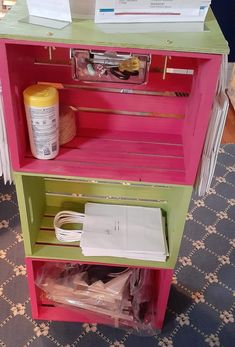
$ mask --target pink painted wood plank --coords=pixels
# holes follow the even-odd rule
[[[135,90],[155,91],[169,91],[190,93],[193,76],[189,75],[185,75],[182,80],[182,75],[176,74],[167,74],[164,80],[162,72],[158,72],[151,68],[148,77],[147,83],[139,85],[129,84],[124,82],[120,83],[110,83],[104,82],[100,83],[96,82],[92,82],[92,84],[80,81],[74,81],[71,75],[71,66],[44,65],[34,64],[34,73],[36,81],[43,82],[49,82],[67,84],[71,84],[75,86],[82,85],[93,87],[100,87]],[[186,68],[185,66],[181,68]]]
[[[172,269],[167,269],[169,270],[160,271],[158,283],[159,283],[158,289],[158,293],[156,306],[156,310],[158,313],[156,317],[155,323],[157,327],[162,328],[166,311],[167,307],[167,304],[170,290],[172,281],[173,271]]]
[[[181,134],[176,134],[152,133],[154,132],[146,133],[142,132],[122,131],[115,131],[113,130],[105,131],[94,129],[78,129],[79,138],[80,137],[97,138],[117,140],[124,141],[132,141],[152,143],[172,144],[183,145],[182,138]]]
[[[183,132],[185,159],[188,167],[187,172],[187,180],[194,182],[195,180],[198,167],[204,143],[206,133],[211,113],[213,101],[215,93],[222,56],[212,56],[210,60],[206,61],[199,65],[191,94],[191,100],[188,108],[186,111],[186,120],[184,125]],[[206,83],[204,82],[206,77]]]
[[[78,44],[74,43],[70,44],[61,42],[56,42],[50,43],[52,42],[37,40],[39,41],[21,40],[16,40],[12,41],[12,39],[3,38],[2,41],[8,45],[12,45],[17,46],[17,45],[34,46],[48,46],[70,48],[74,48],[87,49],[98,50],[113,51],[114,49],[119,52],[132,52],[138,54],[146,54],[146,49],[137,48],[119,47],[109,47],[100,45],[98,46],[86,44]],[[203,58],[204,59],[210,58],[212,54],[210,53],[185,52],[179,51],[164,50],[148,49],[147,52],[149,54],[156,54],[157,51],[159,55],[167,56],[172,56],[172,55],[180,57]]]
[[[139,167],[150,169],[167,169],[184,170],[184,158],[175,157],[171,157],[151,155],[138,155],[127,153],[121,153],[121,154],[113,152],[107,154],[102,152],[97,155],[97,153],[89,152],[89,157],[87,152],[82,151],[78,149],[71,149],[61,148],[59,153],[56,159],[58,161],[74,161],[75,157],[77,162],[81,165],[92,165],[103,166],[120,168],[132,168]]]
[[[32,158],[29,151],[29,157],[22,168],[22,171],[31,170],[26,167],[30,166],[34,172],[35,169],[45,173],[45,166],[52,173],[68,175],[75,175],[87,177],[105,177],[111,179],[149,180],[154,182],[158,178],[165,181],[168,178],[174,176],[174,180],[180,180],[181,184],[184,176],[184,159],[182,155],[183,146],[179,144],[160,144],[152,142],[142,142],[111,139],[106,143],[104,139],[106,135],[102,134],[104,137],[91,138],[83,137],[81,143],[85,145],[85,148],[78,146],[80,137],[70,142],[70,145],[61,147],[59,154],[54,160],[45,162]],[[161,139],[167,141],[167,136]],[[168,135],[168,140],[172,140]],[[152,174],[152,179],[148,176]],[[96,133],[101,136],[100,132]]]
[[[93,138],[80,137],[80,136],[62,146],[65,148],[76,148],[81,150],[85,152],[89,155],[89,151],[96,153],[104,152],[109,153],[109,152],[120,153],[147,154],[151,155],[174,156],[183,157],[183,149],[182,145],[160,144],[152,142],[130,141],[124,141],[117,139]]]
[[[145,95],[126,94],[118,93],[114,93],[81,89],[79,91],[75,90],[71,90],[62,89],[60,92],[60,99],[61,103],[82,107],[98,108],[114,110],[120,110],[132,112],[154,112],[170,114],[175,114],[184,115],[187,102],[188,98],[174,97],[169,97]]]
[[[182,131],[183,123],[183,119],[175,119],[173,114],[170,118],[164,118],[158,117],[158,114],[151,116],[142,116],[126,115],[114,114],[98,112],[83,112],[79,111],[77,114],[78,120],[78,128],[103,129],[118,131],[127,131],[151,133],[157,132],[158,133],[163,133],[180,134]]]
[[[38,295],[38,291],[35,285],[35,276],[33,264],[32,259],[26,257],[25,260],[26,267],[27,273],[27,279],[30,297],[32,314],[33,317],[38,317],[39,313],[38,307],[39,305]]]
[[[25,158],[24,163],[24,165],[17,170],[22,172],[33,173],[58,175],[69,176],[76,176],[92,178],[109,179],[129,181],[159,182],[163,183],[184,184],[193,184],[190,182],[186,182],[185,177],[185,171],[170,170],[162,169],[151,169],[145,168],[144,170],[138,167],[132,168],[118,167],[120,168],[102,167],[92,164],[86,165],[82,165],[78,162],[62,161],[56,160],[42,161],[31,158]]]
[[[123,88],[127,88],[140,89],[144,87],[145,90],[153,90],[157,88],[159,90],[174,90],[174,86],[177,87],[177,79],[179,91],[190,91],[190,86],[192,81],[192,77],[188,75],[185,75],[182,81],[182,77],[176,74],[172,76],[169,73],[164,81],[162,77],[162,72],[157,71],[163,69],[164,65],[165,56],[169,52],[156,52],[156,50],[152,56],[151,66],[148,81],[148,83],[143,86],[135,85],[131,85],[127,83],[116,83],[116,86],[123,86]],[[70,83],[73,81],[71,77],[71,66],[37,65],[35,67],[37,79],[41,80],[42,76],[45,76],[47,81],[58,82],[58,68],[59,70],[61,83]],[[169,58],[167,66],[171,68],[175,68],[194,69],[196,64],[196,59],[191,57],[177,56],[173,51],[170,60]],[[64,48],[58,47],[53,52],[51,63],[63,62],[69,65],[69,48]],[[28,46],[27,49],[32,56],[35,56],[38,62],[48,62],[48,51],[43,48],[45,47],[38,47]],[[109,84],[105,83],[105,85],[115,86],[115,83]],[[103,83],[99,85],[104,85]]]
[[[110,319],[96,315],[95,313],[78,310],[70,308],[58,307],[53,307],[44,305],[40,305],[38,315],[33,315],[34,320],[35,319],[43,320],[60,321],[74,322],[89,323],[96,323],[109,325],[113,325],[114,323]]]
[[[7,55],[6,48],[3,42],[1,40],[0,45],[0,78],[2,86],[3,102],[6,130],[11,159],[16,167],[20,167],[21,163],[21,160],[23,156],[24,148],[24,136],[20,139],[21,136],[24,129],[18,127],[19,121],[17,117],[17,112],[15,108],[15,104],[12,103],[11,86],[9,78],[9,72],[7,62]]]

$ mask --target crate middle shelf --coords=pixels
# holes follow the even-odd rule
[[[87,179],[70,177],[62,178],[54,176],[41,176],[18,173],[15,173],[15,179],[23,233],[26,255],[41,258],[82,261],[88,263],[112,264],[130,266],[137,266],[159,268],[174,268],[177,258],[184,227],[185,219],[189,204],[192,190],[192,186],[182,186],[140,183],[124,181],[88,180]],[[140,260],[117,257],[98,256],[100,257],[83,256],[79,242],[71,243],[64,243],[57,240],[55,234],[53,223],[55,214],[62,210],[71,210],[84,213],[84,207],[86,202],[92,202],[104,204],[117,204],[161,208],[162,213],[166,221],[166,234],[169,252],[169,256],[165,262]]]

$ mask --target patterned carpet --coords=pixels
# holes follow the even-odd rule
[[[235,145],[226,145],[221,148],[214,179],[209,194],[201,198],[193,196],[187,218],[186,226],[179,258],[172,285],[164,327],[161,334],[150,337],[140,337],[128,332],[99,325],[34,321],[31,317],[30,308],[30,302],[27,288],[23,246],[19,223],[19,216],[17,207],[15,190],[13,186],[5,186],[0,181],[0,347],[56,347],[140,347],[144,346],[177,347],[215,347],[220,346],[228,347],[235,346],[235,325],[234,321],[235,313],[235,218]]]

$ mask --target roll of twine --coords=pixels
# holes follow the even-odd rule
[[[59,117],[60,121],[59,128],[59,141],[60,145],[66,144],[67,143],[73,139],[76,135],[76,118],[75,113],[71,107],[69,106],[64,105],[60,105],[60,113]]]

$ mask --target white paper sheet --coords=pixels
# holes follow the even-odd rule
[[[154,12],[157,10],[164,11],[168,12],[169,10],[178,8],[179,9],[195,10],[201,6],[202,2],[201,0],[192,0],[188,1],[182,0],[169,0],[167,1],[161,0],[115,0],[115,7],[117,11],[121,11],[136,10],[143,12]],[[203,1],[208,5],[211,1]]]
[[[197,1],[198,5],[196,8],[186,7],[167,7],[168,9],[164,14],[162,9],[160,14],[156,14],[145,5],[139,9],[135,5],[136,1],[128,2],[121,7],[118,4],[118,8],[116,7],[118,3],[114,0],[96,0],[95,21],[97,23],[124,23],[157,22],[202,22],[204,21],[209,7],[210,1]],[[123,8],[128,5],[127,10],[123,10]],[[147,2],[149,5],[149,1],[146,1]],[[166,2],[164,1],[161,2],[164,3]],[[164,4],[162,6],[164,9]]]
[[[211,117],[207,133],[204,147],[200,167],[197,179],[196,188],[199,196],[203,195],[207,192],[210,187],[216,165],[219,148],[226,120],[229,104],[228,98],[225,92],[221,91],[219,95],[216,96],[214,103]]]
[[[64,21],[70,22],[72,21],[70,7],[69,0],[27,0],[27,4],[29,13],[30,16],[34,16]]]
[[[85,218],[83,226],[83,231],[80,244],[83,254],[87,256],[112,256],[136,259],[165,261],[168,254],[167,244],[165,234],[162,218],[161,210],[157,208],[150,208],[135,206],[111,205],[87,203],[85,206]]]

